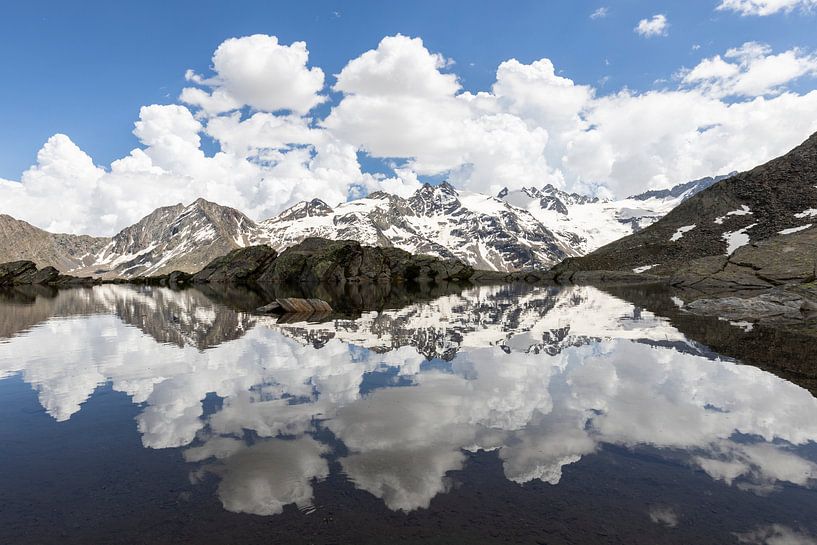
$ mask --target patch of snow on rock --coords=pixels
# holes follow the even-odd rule
[[[660,264],[651,264],[653,265],[649,265],[637,267],[632,269],[634,273],[638,273],[639,274],[651,269],[659,265]]]
[[[750,241],[750,236],[745,232],[757,225],[758,224],[754,223],[737,231],[724,233],[723,238],[727,244],[727,248],[726,255],[730,255],[739,248],[749,243]]]
[[[692,225],[684,226],[678,228],[677,230],[672,236],[670,240],[674,242],[682,238],[685,233],[690,231],[696,228],[695,224]]]
[[[803,219],[811,217],[817,217],[817,209],[807,209],[802,212],[797,214],[794,214],[794,217],[799,219]]]
[[[724,220],[729,216],[742,216],[752,214],[751,209],[746,205],[742,205],[740,209],[734,210],[729,212],[724,216],[717,217],[714,221],[714,223],[719,224],[723,224]]]
[[[730,321],[729,324],[738,327],[742,329],[746,332],[750,332],[754,328],[754,324],[750,322],[746,321]]]
[[[807,224],[797,227],[790,228],[779,231],[778,234],[785,235],[795,233],[809,228],[813,225],[811,224]]]

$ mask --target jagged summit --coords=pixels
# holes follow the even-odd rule
[[[332,213],[333,209],[322,200],[316,198],[309,201],[302,201],[292,206],[281,213],[277,218],[282,221],[289,221],[311,217],[320,216],[325,216]]]
[[[288,218],[288,212],[260,223],[261,240],[277,249],[283,249],[309,237],[357,240],[366,245],[396,247],[415,253],[424,253],[443,258],[457,258],[477,268],[508,271],[546,267],[573,253],[569,245],[564,244],[530,214],[494,197],[458,190],[447,182],[437,185],[425,184],[407,199],[378,191],[365,198],[340,204],[328,215],[293,221]]]

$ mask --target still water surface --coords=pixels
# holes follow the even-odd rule
[[[251,297],[214,297],[195,290],[101,286],[90,289],[6,292],[0,300],[0,544],[61,543],[377,543],[388,541],[435,543],[817,543],[817,400],[807,389],[760,369],[723,356],[688,338],[667,319],[594,288],[478,288],[396,308],[365,311],[314,322],[281,320],[240,310],[256,306]]]

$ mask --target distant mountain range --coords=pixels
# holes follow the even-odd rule
[[[561,237],[561,243],[568,245],[577,255],[583,255],[613,241],[639,231],[656,222],[674,208],[694,195],[718,182],[735,174],[735,172],[725,176],[709,177],[680,184],[669,189],[650,191],[619,200],[604,200],[562,191],[549,184],[540,189],[531,187],[512,191],[504,190],[497,195],[510,204],[529,212],[546,227]]]
[[[552,186],[502,191],[495,196],[457,190],[447,183],[423,186],[408,198],[380,192],[332,207],[318,199],[298,203],[275,217],[257,223],[237,210],[200,199],[190,204],[162,207],[110,238],[50,233],[6,215],[0,215],[0,262],[29,259],[41,267],[49,265],[76,276],[121,277],[162,274],[175,270],[194,272],[233,249],[263,243],[280,250],[313,236],[334,239],[355,239],[366,245],[399,247],[411,252],[459,259],[479,269],[506,271],[547,268],[568,257],[582,256],[618,238],[640,231],[693,195],[724,177],[695,180],[664,191],[653,191],[616,201],[607,201],[562,191]]]

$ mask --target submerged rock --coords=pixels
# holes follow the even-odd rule
[[[684,310],[705,316],[717,316],[730,320],[737,320],[755,322],[772,319],[803,320],[801,309],[805,305],[809,306],[813,304],[794,294],[781,291],[766,293],[753,297],[723,297],[708,299],[699,299],[685,305]]]

